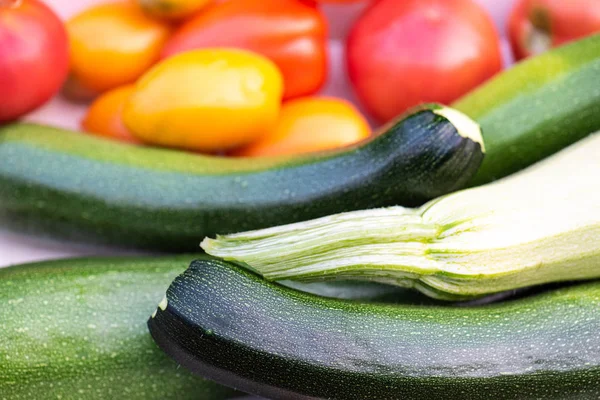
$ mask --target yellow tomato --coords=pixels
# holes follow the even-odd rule
[[[144,14],[136,5],[129,2],[120,2],[95,6],[77,15],[67,22],[67,26],[71,49],[71,76],[67,91],[76,96],[80,93],[96,94],[125,84],[132,83],[157,61],[161,50],[170,33],[171,28],[165,23],[152,19]]]
[[[208,152],[225,150],[249,143],[273,127],[278,117],[283,88],[282,75],[274,64],[264,57],[247,51],[228,49],[205,49],[182,53],[167,59],[156,65],[138,81],[135,91],[126,104],[123,116],[126,125],[134,135],[146,142],[161,145]]]
[[[190,16],[202,8],[213,2],[213,0],[135,0],[144,11],[149,15],[156,18],[175,20],[185,18]]]
[[[126,85],[107,92],[98,97],[90,106],[82,122],[82,128],[86,131],[96,135],[132,143],[141,143],[138,139],[133,136],[125,126],[122,119],[122,114],[125,103],[132,93],[134,89],[134,85]]]
[[[341,99],[318,97],[308,97],[290,101],[284,104],[281,110],[280,116],[276,126],[265,135],[249,145],[233,152],[232,155],[253,157],[258,156],[270,156],[307,153],[343,147],[360,141],[368,137],[371,133],[370,127],[365,119],[353,105]]]

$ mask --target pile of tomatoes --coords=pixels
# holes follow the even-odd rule
[[[296,154],[336,148],[360,141],[371,135],[370,127],[357,109],[348,101],[316,95],[328,78],[328,27],[319,5],[326,0],[118,0],[93,6],[64,23],[40,0],[0,0],[0,123],[14,120],[41,105],[60,90],[71,100],[92,102],[81,126],[90,133],[137,144],[157,145],[201,152],[245,156]],[[352,26],[346,41],[346,70],[356,95],[371,117],[383,124],[411,107],[424,102],[450,103],[502,70],[499,33],[487,13],[474,0],[374,0]],[[518,0],[510,19],[509,36],[517,60],[600,30],[600,0]],[[327,2],[350,3],[341,0]]]

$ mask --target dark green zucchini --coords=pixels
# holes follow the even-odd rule
[[[551,155],[590,134],[600,130],[600,33],[521,62],[460,99],[452,105],[477,121],[481,126],[487,151],[485,161],[469,185],[476,186],[507,176]]]
[[[199,374],[245,391],[275,399],[385,400],[390,399],[595,399],[600,398],[600,282],[592,283],[549,291],[538,295],[479,307],[456,307],[372,304],[322,298],[265,281],[252,273],[223,261],[204,259],[194,262],[184,274],[176,278],[148,324],[153,337],[160,347],[182,365]]]
[[[240,396],[236,392],[192,375],[168,358],[152,341],[145,322],[173,278],[184,270],[193,257],[187,256],[166,258],[114,259],[109,258],[65,260],[18,266],[0,269],[0,400],[80,399],[113,399],[144,400],[161,399],[219,400]]]
[[[0,223],[27,232],[41,232],[74,240],[84,240],[170,251],[196,250],[203,236],[254,229],[313,218],[338,212],[394,204],[414,205],[460,188],[474,175],[483,157],[480,131],[476,123],[448,108],[430,105],[391,125],[381,134],[353,147],[338,151],[297,158],[265,159],[229,159],[188,154],[174,151],[137,147],[46,127],[23,124],[7,125],[0,130]]]

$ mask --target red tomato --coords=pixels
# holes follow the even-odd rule
[[[448,104],[500,71],[502,66],[499,36],[489,16],[477,5],[470,0],[380,0],[368,8],[353,27],[349,36],[346,53],[350,79],[361,101],[370,112],[381,121],[387,121],[411,107],[423,102],[438,102]]]
[[[67,75],[69,65],[68,42],[64,26],[57,16],[45,5],[37,0],[0,0],[0,123],[13,120],[40,106],[48,100],[59,90]]]
[[[284,99],[313,93],[321,87],[326,77],[327,65],[326,32],[326,22],[323,15],[315,7],[296,0],[230,0],[212,6],[198,14],[179,28],[165,46],[162,53],[163,58],[192,49],[211,47],[233,47],[245,49],[259,53],[271,59],[279,68],[284,76],[285,86]]]
[[[511,44],[515,58],[520,59],[536,54],[542,53],[552,47],[558,46],[565,43],[600,31],[600,0],[519,0],[510,16],[508,27]]]

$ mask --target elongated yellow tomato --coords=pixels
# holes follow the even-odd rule
[[[371,133],[367,121],[351,103],[341,99],[322,97],[306,97],[289,101],[284,103],[277,123],[274,128],[254,142],[234,151],[231,155],[252,157],[259,156],[273,156],[309,153],[338,148],[358,142],[367,138]]]
[[[213,2],[213,0],[135,0],[145,13],[156,18],[175,20],[183,19],[192,15],[199,10]]]
[[[275,64],[264,57],[247,51],[230,49],[202,49],[188,52],[169,58],[155,66],[139,80],[133,93],[126,104],[123,115],[125,124],[132,133],[143,141],[159,145],[210,152],[231,149],[251,142],[273,127],[278,117],[283,89],[283,79]]]

